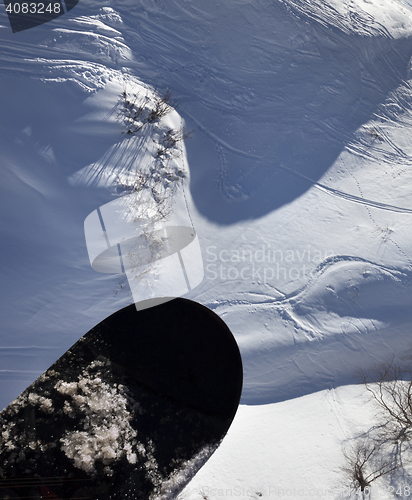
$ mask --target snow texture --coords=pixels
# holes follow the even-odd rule
[[[148,90],[171,88],[181,100],[178,111],[188,128],[197,129],[192,139],[186,141],[181,159],[187,171],[188,205],[202,248],[205,278],[188,296],[212,309],[226,322],[240,345],[244,366],[244,389],[240,411],[224,443],[198,475],[186,499],[199,499],[207,489],[209,500],[240,491],[240,497],[285,496],[288,488],[296,498],[327,498],[350,498],[343,486],[341,444],[372,426],[374,409],[359,401],[361,391],[355,372],[410,349],[412,273],[411,110],[412,5],[400,0],[259,0],[255,1],[145,0],[82,0],[72,11],[57,20],[20,34],[12,34],[3,8],[0,12],[0,88],[3,99],[0,119],[2,275],[0,370],[2,405],[6,406],[77,339],[106,316],[132,302],[125,276],[98,275],[89,266],[83,232],[83,220],[92,211],[113,199],[113,179],[151,162],[150,140],[160,141],[154,129],[148,137],[126,137],[117,113],[124,84]],[[392,498],[384,479],[375,489],[373,498]],[[38,404],[47,412],[49,403],[40,399]]]
[[[64,402],[64,412],[70,416],[80,411],[82,415],[81,426],[82,430],[77,430],[65,433],[61,439],[63,452],[73,461],[75,466],[84,470],[88,473],[94,473],[96,460],[106,465],[105,470],[108,475],[112,475],[113,471],[109,464],[125,455],[129,463],[135,464],[137,459],[131,448],[135,445],[137,432],[130,426],[131,415],[127,408],[128,398],[123,392],[123,387],[116,384],[113,388],[98,377],[90,379],[86,369],[85,373],[80,377],[78,382],[65,382],[59,381],[56,386],[57,391],[64,395],[70,396],[70,400]]]

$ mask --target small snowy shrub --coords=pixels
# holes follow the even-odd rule
[[[121,96],[121,100],[123,105],[123,109],[121,113],[123,116],[126,128],[126,133],[131,134],[137,133],[140,130],[147,124],[155,123],[178,107],[179,102],[170,89],[163,94],[159,93],[156,88],[151,99],[146,93],[143,97],[139,92],[129,93],[125,85]]]
[[[397,362],[393,359],[374,368],[367,373],[361,371],[363,382],[372,402],[376,408],[376,420],[371,428],[367,433],[368,438],[358,438],[349,452],[344,452],[346,464],[343,470],[351,478],[352,486],[362,491],[378,478],[392,473],[400,468],[405,476],[404,465],[412,463],[412,370],[410,366],[412,359],[410,355],[404,357],[401,362]]]
[[[362,492],[371,485],[372,482],[383,476],[392,472],[401,466],[396,460],[397,459],[384,453],[379,442],[375,442],[370,439],[366,439],[357,441],[350,451],[344,451],[346,465],[341,468],[350,480],[353,488],[358,489]]]
[[[129,92],[125,86],[121,96],[126,127],[126,133],[138,135],[144,148],[145,161],[140,162],[137,171],[119,174],[115,181],[116,189],[120,189],[122,195],[127,196],[127,213],[125,217],[139,227],[140,237],[135,239],[132,250],[127,253],[128,264],[135,277],[139,278],[144,274],[156,274],[156,263],[165,244],[165,237],[155,230],[156,223],[163,222],[170,219],[177,190],[186,176],[183,162],[179,161],[183,153],[181,142],[190,137],[193,131],[186,130],[183,126],[177,129],[169,127],[178,117],[162,122],[161,119],[177,107],[178,102],[169,88],[163,95],[155,89],[153,93],[142,95],[137,92]]]
[[[157,121],[172,111],[172,110],[177,108],[179,104],[179,100],[175,97],[170,89],[169,89],[163,94],[158,93],[156,88],[155,90],[154,107],[150,112],[148,116],[147,121],[150,123]]]
[[[176,147],[178,143],[187,139],[191,137],[194,131],[192,130],[186,130],[183,126],[179,130],[169,129],[165,132],[157,153],[157,157],[162,157],[177,158],[181,155],[181,151]]]
[[[395,443],[404,443],[409,447],[412,442],[412,371],[409,365],[412,361],[411,356],[405,356],[402,362],[395,362],[394,359],[377,367],[366,374],[362,372],[362,376],[364,384],[378,410],[377,419],[377,424],[384,428],[383,434],[385,439],[389,439]]]
[[[126,133],[131,134],[138,132],[144,125],[144,118],[146,110],[146,106],[148,101],[148,97],[147,95],[143,97],[136,93],[130,96],[124,88],[122,95],[124,108],[126,128],[127,128]]]

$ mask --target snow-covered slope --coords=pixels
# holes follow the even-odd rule
[[[293,483],[296,470],[301,485],[320,474],[309,455],[320,452],[320,464],[332,471],[326,487],[337,486],[340,450],[329,456],[330,448],[351,437],[352,414],[344,416],[347,434],[339,434],[340,414],[354,395],[351,388],[342,387],[327,420],[322,420],[325,395],[339,386],[356,383],[355,371],[410,348],[412,271],[411,108],[412,7],[400,0],[313,1],[181,0],[113,0],[102,2],[83,0],[70,13],[40,27],[16,34],[11,33],[4,9],[0,9],[0,120],[2,281],[0,359],[1,405],[5,406],[84,333],[108,315],[132,301],[125,276],[100,275],[90,268],[82,226],[87,214],[114,198],[110,183],[114,172],[135,168],[143,158],[135,152],[139,139],[126,137],[119,113],[119,97],[124,88],[171,89],[180,100],[179,114],[196,133],[186,143],[185,157],[190,173],[190,212],[200,239],[205,270],[205,281],[187,296],[213,309],[225,320],[238,341],[245,364],[243,402],[242,410],[220,452],[243,456],[245,469],[262,471],[251,443],[248,458],[236,444],[250,421],[267,422],[278,415],[282,426],[298,407],[329,429],[332,442],[320,451],[309,438],[298,464],[284,454],[288,433],[270,434],[282,450],[282,459],[259,488]],[[224,483],[226,458],[214,466],[212,460],[205,468],[205,481]],[[267,440],[258,424],[256,440]]]

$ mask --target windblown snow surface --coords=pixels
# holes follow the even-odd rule
[[[82,0],[71,12],[47,24],[13,35],[4,8],[0,6],[0,97],[1,308],[0,369],[1,404],[3,408],[87,331],[115,311],[133,302],[125,276],[98,274],[90,267],[82,224],[89,213],[113,199],[114,180],[153,159],[149,138],[124,135],[120,98],[122,91],[169,89],[181,100],[178,110],[188,129],[196,129],[180,160],[191,170],[187,188],[191,215],[201,243],[205,273],[204,281],[186,296],[214,310],[227,324],[239,343],[244,365],[244,388],[239,411],[224,442],[181,495],[187,500],[235,497],[326,499],[351,498],[343,471],[342,447],[373,426],[374,411],[354,373],[412,348],[412,59],[412,7],[400,0]],[[373,483],[373,498],[392,499],[389,480],[384,477]],[[396,487],[404,488],[409,480],[398,476]]]

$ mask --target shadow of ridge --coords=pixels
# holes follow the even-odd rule
[[[377,111],[382,116],[385,112],[382,105],[389,95],[405,81],[412,50],[412,39],[397,40],[384,37],[366,37],[346,34],[335,28],[312,25],[316,46],[319,56],[313,60],[304,53],[291,54],[285,51],[285,59],[290,57],[294,64],[285,67],[281,74],[273,73],[273,86],[279,92],[276,99],[268,93],[266,115],[271,114],[263,123],[259,120],[259,110],[243,128],[244,137],[236,137],[236,144],[244,143],[244,154],[226,146],[231,140],[222,135],[213,141],[218,152],[217,158],[209,156],[206,161],[198,156],[195,138],[187,143],[188,159],[192,174],[192,195],[198,210],[209,219],[223,225],[235,223],[239,221],[258,218],[291,202],[305,193],[313,184],[310,180],[296,177],[289,171],[295,171],[317,182],[336,160],[361,126],[376,116]],[[253,146],[251,139],[255,139],[258,153],[255,159],[246,152]],[[218,162],[218,174],[204,175],[205,170],[215,170]],[[226,118],[229,122],[233,116],[226,112]]]
[[[243,362],[245,369],[243,391],[240,404],[255,405],[278,403],[289,400],[294,399],[341,386],[358,385],[363,385],[360,370],[371,374],[378,364],[387,361],[392,355],[396,358],[400,358],[406,351],[412,347],[412,342],[405,345],[406,331],[411,331],[412,323],[404,321],[400,324],[387,327],[376,332],[372,331],[361,334],[337,334],[322,340],[288,346],[277,350],[275,354],[271,350],[266,356],[270,358],[272,368],[269,381],[263,372],[260,382],[257,375],[252,376],[250,386],[248,380],[248,357],[243,355]],[[262,356],[259,361],[264,364],[265,360]]]
[[[116,128],[110,123],[101,123],[101,133],[91,136],[87,133],[81,132],[81,124],[78,120],[91,112],[84,105],[84,101],[91,95],[86,91],[80,88],[78,84],[68,78],[64,81],[58,82],[44,82],[39,80],[10,76],[0,79],[0,92],[9,97],[2,102],[2,112],[7,118],[7,126],[1,130],[1,141],[7,144],[13,144],[19,141],[21,150],[29,152],[36,158],[44,159],[38,151],[40,147],[51,147],[55,159],[59,166],[58,176],[69,176],[79,170],[79,166],[92,164],[102,158],[108,150],[121,142],[125,138],[120,134],[121,127]]]

